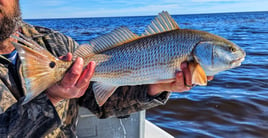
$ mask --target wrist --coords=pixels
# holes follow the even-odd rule
[[[58,105],[56,104],[63,100],[62,98],[58,98],[49,94],[47,91],[46,94],[48,98],[54,106]]]

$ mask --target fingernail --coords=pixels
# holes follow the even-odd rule
[[[88,69],[93,66],[94,66],[95,62],[96,61],[91,61],[87,66],[86,68]]]
[[[91,63],[89,63],[86,67],[86,69],[89,69],[91,65]]]
[[[81,63],[81,61],[83,65],[83,59],[81,57],[77,57],[77,59],[75,59]]]
[[[92,64],[90,65],[93,65],[97,63],[94,61],[89,62]]]
[[[187,63],[182,63],[181,66],[182,70],[183,69],[187,68]]]
[[[67,60],[67,56],[63,56],[62,59],[63,60]]]
[[[177,75],[177,77],[181,77],[182,76],[182,72],[178,72]]]

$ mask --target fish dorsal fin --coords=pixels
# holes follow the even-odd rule
[[[107,50],[120,45],[136,39],[140,37],[139,36],[130,31],[127,27],[121,27],[116,29],[110,33],[107,34],[99,37],[90,41],[90,44],[93,48],[93,52],[95,53],[99,53],[99,52]]]
[[[189,63],[189,68],[191,72],[192,76],[192,83],[197,85],[206,86],[207,84],[207,77],[205,73],[205,72],[200,65],[201,64],[195,63]]]
[[[114,92],[117,88],[117,86],[108,85],[100,82],[95,82],[92,87],[93,89],[93,90],[97,104],[100,106],[102,106]]]
[[[93,47],[91,45],[87,44],[82,44],[84,45],[80,45],[75,51],[74,54],[73,59],[76,59],[76,57],[80,57],[84,59],[89,58],[90,58],[90,57],[95,55],[93,51]]]
[[[159,14],[156,18],[155,16],[155,18],[147,28],[143,34],[142,35],[142,36],[146,36],[155,34],[159,33],[173,30],[178,29],[179,29],[179,27],[175,20],[170,16],[168,12],[164,11],[160,13]]]
[[[127,27],[121,27],[116,29],[110,33],[107,34],[99,37],[90,41],[90,45],[93,47],[93,51],[94,53],[98,53],[112,48],[128,42],[136,39],[140,37],[139,36],[130,31]]]
[[[83,57],[87,57],[90,55],[92,55],[92,53],[97,54],[106,50],[111,49],[118,46],[128,42],[139,38],[139,36],[130,31],[127,27],[120,27],[107,34],[101,36],[94,39],[89,42],[89,45],[83,45],[79,47],[76,51],[74,55],[76,56]]]

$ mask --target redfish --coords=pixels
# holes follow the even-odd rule
[[[175,80],[175,73],[181,70],[180,66],[182,62],[188,62],[192,75],[193,84],[202,85],[207,85],[207,76],[212,76],[222,71],[240,66],[246,55],[244,51],[237,45],[226,39],[207,32],[188,29],[180,29],[178,25],[170,15],[166,12],[162,12],[155,18],[142,35],[135,34],[125,27],[118,28],[110,33],[99,37],[90,41],[89,44],[80,46],[74,53],[74,57],[80,57],[84,59],[86,65],[91,61],[96,61],[96,67],[95,72],[91,80],[95,82],[93,85],[93,89],[97,103],[102,106],[118,87],[123,86],[163,83],[171,82]],[[25,45],[17,43],[13,43],[17,50],[23,67],[23,74],[26,84],[27,94],[24,102],[25,104],[45,90],[62,79],[65,73],[72,64],[73,61],[63,61],[55,57],[46,50],[33,41],[25,37],[20,38],[12,36]]]

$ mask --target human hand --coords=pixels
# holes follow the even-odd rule
[[[173,92],[180,92],[189,91],[192,87],[193,86],[192,81],[192,76],[189,68],[187,63],[185,62],[181,64],[181,71],[176,73],[176,77],[175,79],[170,81],[171,82],[163,83],[153,84],[149,85],[149,89],[148,94],[152,96],[158,95],[160,93],[164,91]],[[207,79],[209,81],[213,80],[213,76],[208,76]]]
[[[74,62],[72,66],[67,72],[61,81],[52,86],[46,90],[46,93],[48,97],[54,106],[60,101],[66,99],[78,98],[82,96],[84,94],[90,83],[90,79],[92,78],[94,71],[96,65],[95,62],[90,62],[83,70],[83,59],[79,57],[74,61]],[[69,61],[72,59],[72,55],[73,54],[69,53],[65,56],[60,58],[67,61]]]

